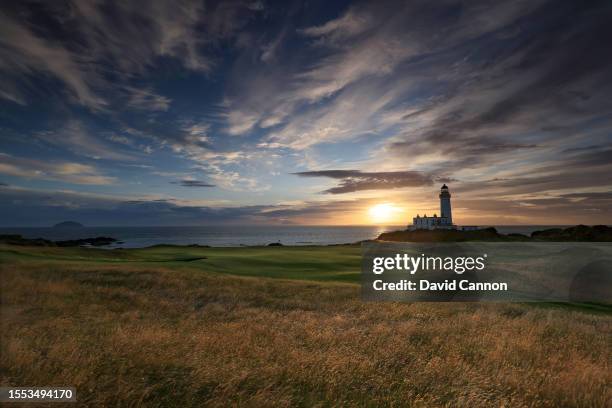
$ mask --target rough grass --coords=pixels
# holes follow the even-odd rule
[[[113,252],[57,249],[42,254],[34,250],[5,248],[0,253],[2,332],[2,383],[23,386],[76,386],[79,405],[98,406],[395,406],[462,406],[469,407],[514,406],[611,407],[611,371],[612,316],[604,313],[593,314],[566,308],[505,304],[363,303],[359,297],[359,287],[355,284],[231,276],[207,272],[206,261],[218,259],[213,272],[222,272],[223,256],[231,258],[231,251],[166,248],[144,251],[125,251],[120,257]],[[292,274],[313,269],[315,275],[329,267],[329,274],[336,274],[329,264],[317,265],[307,253],[265,252],[285,259],[276,261]],[[235,268],[253,271],[268,267],[264,257],[259,265],[251,259],[260,255],[236,249]],[[353,249],[340,248],[336,253],[340,274],[354,270]],[[203,253],[207,260],[188,262],[179,261]],[[261,275],[278,276],[273,267]]]

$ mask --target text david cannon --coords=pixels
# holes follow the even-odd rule
[[[467,291],[508,291],[508,284],[505,282],[472,282],[468,280],[452,281],[445,280],[444,282],[432,282],[422,279],[417,282],[409,280],[401,280],[397,282],[385,282],[382,280],[376,280],[372,283],[375,291],[414,291],[418,290],[427,291],[454,291],[458,290]]]

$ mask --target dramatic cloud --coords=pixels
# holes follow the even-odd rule
[[[316,143],[346,139],[348,133],[354,137],[371,130],[360,118],[370,119],[375,126],[379,121],[373,117],[399,97],[407,97],[406,93],[398,92],[414,84],[415,75],[422,76],[405,65],[431,55],[450,54],[455,47],[467,43],[487,33],[493,33],[532,11],[539,2],[516,1],[487,6],[478,2],[449,5],[449,10],[456,6],[461,12],[441,13],[439,9],[418,1],[414,2],[363,2],[350,7],[343,15],[322,25],[297,29],[298,33],[315,39],[313,53],[319,52],[325,57],[310,64],[304,64],[299,71],[265,70],[246,73],[246,79],[253,78],[252,83],[242,88],[248,92],[232,99],[232,115],[249,119],[240,130],[247,132],[259,121],[264,128],[267,123],[286,123],[286,128],[272,134],[272,140],[292,147],[303,148]],[[333,121],[331,115],[323,113],[327,106],[318,107],[312,104],[332,97],[339,99],[336,120],[340,114],[340,120]],[[278,90],[270,77],[286,76],[288,85]],[[444,72],[430,71],[431,78],[439,78]],[[377,89],[373,92],[367,89],[373,80]],[[445,62],[439,67],[444,69],[449,66]],[[354,115],[350,115],[351,110],[358,110]],[[357,119],[352,126],[350,118]]]
[[[61,2],[8,2],[0,12],[0,109],[2,113],[0,171],[10,184],[1,190],[41,184],[32,180],[52,180],[57,188],[96,191],[142,199],[148,203],[116,206],[127,213],[137,207],[200,216],[216,214],[227,222],[232,214],[242,221],[270,220],[263,213],[302,222],[322,222],[349,213],[363,223],[362,209],[374,198],[390,196],[413,211],[436,208],[434,186],[449,181],[458,203],[457,214],[476,223],[502,219],[509,223],[546,223],[546,218],[581,220],[589,214],[599,222],[609,214],[606,194],[612,187],[612,59],[608,38],[612,38],[612,9],[606,1],[509,0],[505,1],[355,1],[342,5],[324,1],[264,3],[251,1],[157,0],[133,3],[66,0]],[[227,210],[184,209],[209,206],[149,200],[149,195],[161,195],[169,189],[186,201],[201,193],[225,205]],[[356,201],[338,203],[348,193]],[[309,169],[359,169],[313,171]]]
[[[172,1],[161,0],[139,4],[119,2],[107,3],[75,1],[44,3],[16,4],[7,7],[0,16],[0,71],[4,75],[0,85],[0,96],[23,105],[28,99],[22,89],[36,93],[36,84],[30,80],[36,74],[46,74],[62,82],[75,102],[95,110],[110,110],[110,90],[128,91],[126,105],[138,109],[167,110],[171,99],[153,93],[148,88],[140,89],[128,85],[135,77],[144,75],[161,57],[174,59],[187,69],[199,72],[209,72],[214,65],[213,57],[206,55],[205,49],[217,41],[232,37],[254,11],[249,9],[246,2],[234,2],[205,6],[203,2],[186,0]],[[36,26],[43,15],[49,16],[50,26]]]
[[[363,172],[355,170],[324,170],[322,171],[312,171],[293,173],[302,177],[326,177],[340,180],[340,185],[324,191],[324,193],[337,194],[348,193],[365,190],[372,190],[391,189],[403,187],[417,187],[434,184],[432,176],[419,172],[411,171],[389,172]]]
[[[493,161],[532,157],[531,149],[542,149],[541,158],[546,160],[550,144],[573,143],[577,133],[589,128],[595,120],[605,117],[612,107],[609,97],[611,74],[609,68],[612,60],[602,39],[612,35],[612,29],[608,23],[610,14],[595,15],[587,8],[565,4],[560,7],[547,5],[534,14],[527,14],[522,24],[538,24],[538,32],[520,30],[521,24],[515,27],[517,31],[508,33],[509,37],[499,37],[499,45],[509,41],[519,44],[524,41],[528,45],[487,54],[484,60],[476,55],[447,72],[448,90],[443,98],[416,112],[410,110],[401,120],[407,128],[389,143],[389,151],[398,156],[423,156],[433,151],[438,155],[430,159],[449,169],[490,165]],[[556,23],[544,22],[536,17],[545,13]]]

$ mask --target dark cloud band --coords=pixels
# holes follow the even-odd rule
[[[340,194],[366,190],[370,190],[391,189],[405,187],[417,187],[421,186],[432,185],[434,181],[433,176],[425,173],[414,171],[380,172],[363,172],[356,170],[325,170],[321,171],[312,171],[292,173],[301,177],[325,177],[341,180],[338,186],[325,190],[324,193],[335,194]]]
[[[180,185],[184,187],[215,187],[215,185],[207,183],[203,181],[195,180],[181,180],[179,181],[175,181],[170,183],[172,184],[176,184]]]

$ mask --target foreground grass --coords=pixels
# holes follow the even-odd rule
[[[337,282],[317,282],[330,276],[340,281],[357,272],[359,248],[348,247],[287,249],[234,249],[209,249],[165,247],[139,251],[93,251],[78,249],[0,248],[2,348],[2,384],[75,386],[81,406],[225,406],[235,404],[251,406],[527,406],[610,407],[612,317],[608,314],[592,314],[564,308],[542,308],[511,304],[361,303],[358,285]],[[235,273],[280,277],[298,275],[318,281],[296,281],[220,274],[233,265]]]

